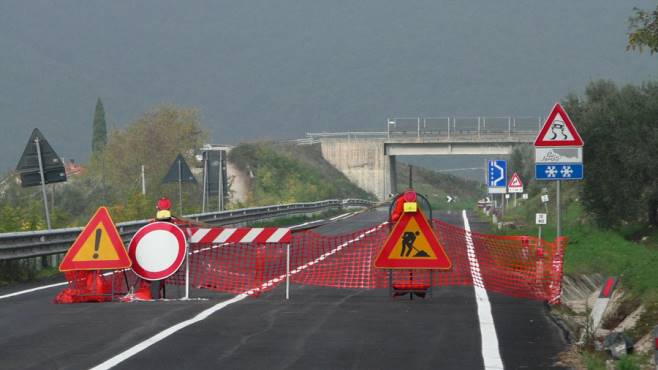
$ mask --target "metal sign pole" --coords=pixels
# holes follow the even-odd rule
[[[190,244],[186,240],[186,263],[185,284],[185,295],[184,299],[189,299],[190,278],[190,252],[189,248]]]
[[[556,200],[557,206],[556,225],[557,223],[556,229],[557,227],[556,235],[556,239],[557,241],[560,237],[561,233],[561,219],[560,196],[560,185],[561,181],[557,179],[557,189]]]
[[[289,300],[289,296],[290,276],[290,243],[286,244],[286,300]]]
[[[182,183],[181,164],[181,160],[178,160],[178,173],[179,201],[179,215],[181,216],[183,215],[182,200]]]
[[[205,213],[206,203],[207,182],[207,155],[207,151],[204,151],[203,154],[204,167],[203,174],[203,185],[202,206],[202,213]]]
[[[41,151],[40,145],[38,136],[37,138],[36,136],[35,141],[39,166],[40,175],[42,191],[45,213],[46,221],[48,230],[51,230],[51,223],[48,205],[47,198],[46,189],[45,184],[46,186],[42,160]]]
[[[224,193],[223,184],[223,151],[220,150],[219,153],[218,177],[218,211],[223,211],[224,206],[223,201],[223,191]]]

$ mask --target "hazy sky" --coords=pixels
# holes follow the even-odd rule
[[[198,107],[214,142],[229,143],[269,138],[300,138],[308,131],[356,130],[384,130],[387,116],[506,115],[545,115],[555,101],[572,91],[581,92],[590,80],[601,78],[634,83],[658,77],[658,56],[625,52],[627,21],[634,6],[649,8],[656,2],[607,0],[553,1],[470,0],[466,1],[279,1],[30,1],[1,1],[0,10],[0,173],[15,166],[32,129],[38,126],[61,156],[86,161],[90,152],[93,109],[98,96],[104,101],[110,127],[123,127],[157,105],[166,102]]]

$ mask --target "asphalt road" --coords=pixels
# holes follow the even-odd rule
[[[290,301],[285,302],[282,286],[255,298],[245,298],[216,311],[203,320],[180,330],[120,363],[116,368],[138,369],[393,369],[400,368],[483,369],[479,323],[473,287],[435,288],[432,300],[390,300],[386,290],[335,289],[292,285]],[[234,296],[226,294],[195,293],[207,296],[210,300],[58,305],[51,302],[60,288],[53,288],[0,300],[0,369],[49,368],[83,369],[96,366],[160,332]],[[544,303],[489,294],[502,359],[506,369],[534,369],[551,368],[556,355],[567,346],[560,328],[551,321]],[[322,233],[340,234],[379,224],[385,219],[385,211],[379,210],[364,213],[318,229]],[[453,224],[462,225],[461,215],[438,215]],[[3,288],[0,294],[21,290],[23,286]],[[471,226],[475,232],[480,226],[471,218]]]

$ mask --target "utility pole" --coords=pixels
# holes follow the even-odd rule
[[[145,174],[145,166],[143,165],[141,165],[141,177],[142,193],[145,197],[146,193]]]

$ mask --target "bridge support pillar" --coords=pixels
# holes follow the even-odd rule
[[[389,174],[388,183],[389,181],[387,197],[390,194],[397,195],[397,179],[396,160],[396,156],[392,155],[387,155],[388,159]]]

